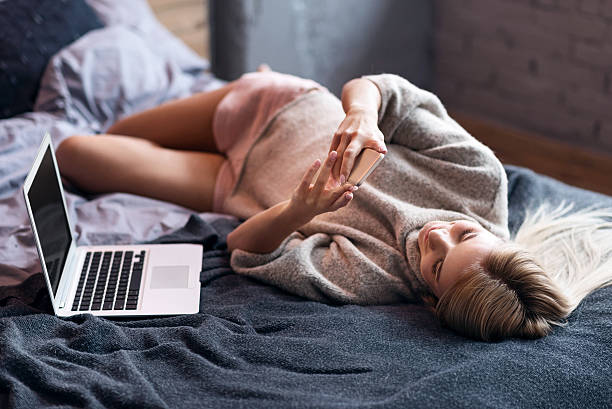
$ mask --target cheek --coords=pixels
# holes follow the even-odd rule
[[[424,277],[426,275],[429,270],[429,259],[427,258],[422,258],[420,264],[421,273]]]
[[[431,269],[430,268],[430,263],[426,260],[422,260],[420,266],[421,270],[421,274],[427,285],[432,292],[434,292],[433,284],[432,284],[434,279],[433,278],[430,274]]]

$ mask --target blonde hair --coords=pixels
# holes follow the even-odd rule
[[[436,314],[443,324],[469,337],[489,341],[510,337],[538,338],[548,334],[555,325],[564,325],[565,320],[587,295],[599,288],[612,284],[612,209],[601,209],[589,208],[571,213],[573,205],[562,204],[553,210],[549,205],[542,205],[534,212],[528,212],[522,224],[511,241],[495,249],[481,261],[470,266],[457,282],[441,296],[436,305]]]

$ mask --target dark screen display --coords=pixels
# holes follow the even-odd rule
[[[60,183],[56,174],[50,145],[45,153],[38,170],[33,180],[28,196],[44,259],[53,291],[55,297],[60,280],[60,276],[65,264],[71,240],[69,226],[63,204],[60,188]]]

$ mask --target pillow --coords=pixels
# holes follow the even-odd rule
[[[194,79],[191,75],[184,73],[174,60],[165,58],[157,48],[151,48],[144,39],[134,31],[123,25],[116,25],[90,32],[54,55],[50,61],[44,74],[34,110],[52,113],[58,118],[62,118],[74,125],[89,127],[92,132],[100,132],[106,129],[120,117],[158,105],[166,100],[186,96]]]
[[[0,120],[32,110],[39,87],[41,77],[51,56],[65,46],[91,30],[104,26],[92,9],[82,0],[14,0],[12,1],[0,1],[0,24],[2,35],[0,35]]]
[[[164,58],[173,61],[184,71],[200,72],[209,68],[208,62],[198,55],[167,29],[158,21],[146,0],[86,0],[106,26],[122,26],[130,30],[143,39],[151,49]]]

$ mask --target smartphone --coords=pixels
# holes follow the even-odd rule
[[[384,154],[378,152],[370,148],[364,148],[357,157],[354,163],[353,168],[347,182],[356,186],[360,186],[373,171],[384,157]],[[314,175],[313,180],[317,180],[318,177],[323,167],[321,166]]]
[[[360,186],[365,180],[375,169],[384,158],[384,154],[378,152],[370,148],[364,148],[357,157],[347,182],[356,186]]]

